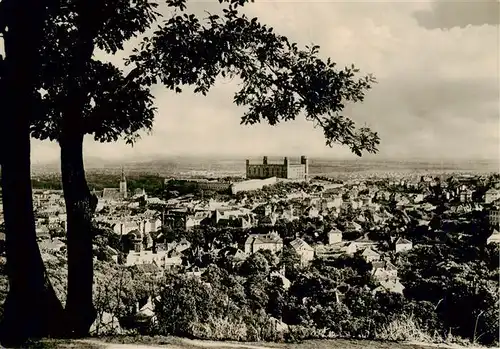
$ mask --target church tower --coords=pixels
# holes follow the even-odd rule
[[[121,176],[119,190],[122,197],[123,198],[127,198],[127,184],[125,175],[123,167],[122,166],[122,171]]]

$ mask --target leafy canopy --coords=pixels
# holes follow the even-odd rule
[[[34,122],[33,135],[38,138],[58,139],[62,107],[70,79],[78,79],[80,87],[87,91],[87,100],[82,114],[85,120],[83,132],[102,142],[114,141],[121,137],[133,144],[141,129],[151,130],[155,111],[150,88],[157,83],[180,93],[184,85],[195,86],[194,92],[206,95],[219,77],[240,78],[240,89],[234,94],[233,103],[247,108],[241,119],[241,124],[250,125],[264,121],[272,125],[297,118],[301,115],[323,129],[327,145],[331,146],[336,143],[348,146],[359,157],[364,152],[376,153],[379,142],[378,134],[365,127],[359,127],[342,112],[346,103],[363,101],[365,93],[376,80],[370,75],[357,77],[358,69],[353,66],[338,69],[332,59],[322,60],[319,56],[319,45],[301,49],[285,37],[275,33],[273,29],[241,13],[240,8],[249,0],[218,0],[225,7],[220,15],[208,14],[206,18],[199,18],[188,11],[185,0],[166,0],[166,5],[172,8],[172,16],[164,20],[152,34],[145,35],[141,44],[125,61],[132,68],[127,75],[111,64],[89,60],[90,73],[80,76],[71,76],[70,65],[80,51],[75,48],[84,16],[79,12],[76,0],[66,0],[68,4],[47,27],[47,42],[43,50],[47,61],[41,76],[41,86],[46,93],[40,98],[47,112],[47,117]],[[96,7],[95,15],[87,17],[93,24],[83,22],[91,28],[93,46],[112,54],[122,49],[124,42],[135,36],[143,34],[162,17],[156,10],[158,3],[145,0],[108,0]]]

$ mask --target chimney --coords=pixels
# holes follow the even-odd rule
[[[284,165],[287,166],[288,166],[288,158],[286,157],[284,157]]]

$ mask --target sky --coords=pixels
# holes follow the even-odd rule
[[[368,159],[500,159],[500,36],[499,32],[500,0],[449,1],[443,0],[388,1],[374,0],[368,1],[256,0],[246,6],[245,12],[301,45],[318,44],[322,58],[330,57],[340,65],[354,64],[364,73],[373,73],[378,82],[367,94],[365,102],[347,107],[346,112],[358,125],[366,125],[378,132],[381,139],[378,153]],[[238,82],[220,79],[206,97],[188,92],[176,94],[159,85],[152,88],[158,109],[151,134],[145,134],[133,148],[122,142],[103,144],[94,142],[90,136],[85,140],[85,156],[116,160],[147,159],[152,157],[194,155],[255,156],[264,154],[286,156],[306,155],[342,159],[357,158],[344,146],[327,147],[321,130],[302,118],[275,126],[260,124],[252,126],[240,126],[240,118],[246,109],[233,105],[232,101]],[[57,161],[60,152],[56,143],[32,140],[32,162]],[[96,51],[96,57],[123,67],[123,60],[140,41],[135,39],[126,45],[125,49],[113,57]],[[198,14],[219,9],[218,0],[188,1],[190,10]],[[168,9],[160,9],[166,16],[170,16]]]

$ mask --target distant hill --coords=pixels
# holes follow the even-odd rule
[[[245,175],[245,157],[179,157],[160,157],[144,160],[114,161],[93,157],[85,159],[87,172],[112,173],[119,173],[123,165],[127,173],[145,173],[166,176],[178,175],[195,171],[203,173],[210,173],[222,176],[227,175]],[[470,161],[448,161],[410,160],[406,161],[388,160],[375,161],[362,159],[348,160],[339,160],[320,158],[310,158],[310,174],[315,175],[330,175],[364,173],[370,172],[375,173],[383,173],[398,172],[402,173],[423,172],[469,172],[476,173],[499,172],[499,164],[495,161],[478,160]],[[55,163],[33,164],[33,174],[39,174],[60,173],[60,164]],[[283,157],[269,157],[269,162],[282,162]],[[255,163],[261,162],[262,157],[254,157],[249,160]],[[298,158],[290,157],[290,162],[299,162]]]

